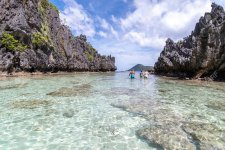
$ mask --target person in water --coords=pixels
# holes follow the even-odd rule
[[[149,72],[147,71],[145,71],[143,75],[146,80],[149,76]]]
[[[144,77],[143,76],[143,71],[141,71],[140,74],[140,78]]]
[[[134,79],[135,77],[135,71],[133,70],[131,70],[129,75],[131,79]]]

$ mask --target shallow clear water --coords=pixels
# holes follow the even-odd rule
[[[130,80],[127,73],[71,73],[71,74],[51,76],[44,76],[24,77],[1,79],[0,82],[0,149],[57,149],[61,150],[74,149],[102,149],[109,150],[114,149],[121,150],[132,149],[136,150],[155,149],[160,149],[161,145],[167,147],[166,142],[159,138],[160,136],[151,135],[150,141],[142,139],[136,132],[150,126],[160,125],[164,127],[168,126],[169,121],[172,130],[174,126],[182,126],[185,132],[192,132],[193,127],[186,123],[197,123],[192,126],[199,125],[199,122],[212,125],[205,127],[204,132],[205,137],[215,139],[204,142],[202,148],[207,147],[207,143],[219,148],[224,148],[225,142],[225,84],[221,83],[214,83],[187,81],[181,81],[161,78],[153,76],[146,80],[142,79],[138,79]],[[200,130],[203,126],[202,125],[195,130]],[[193,144],[199,148],[198,143]]]

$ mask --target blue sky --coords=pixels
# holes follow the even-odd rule
[[[165,40],[169,37],[176,41],[190,34],[199,18],[206,12],[210,11],[212,2],[225,6],[225,0],[172,0],[174,1],[166,0],[49,0],[53,3],[60,9],[60,15],[62,22],[70,27],[74,35],[84,34],[88,36],[88,39],[94,47],[98,50],[100,54],[108,55],[112,55],[116,57],[116,64],[119,70],[126,70],[138,63],[146,65],[153,65],[157,59],[165,44]]]

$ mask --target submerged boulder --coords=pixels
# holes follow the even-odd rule
[[[185,78],[185,77],[198,78],[203,78],[207,77],[213,80],[225,80],[225,19],[225,13],[223,8],[217,4],[213,3],[211,12],[205,13],[204,17],[201,17],[199,21],[196,25],[192,33],[187,37],[180,41],[176,42],[170,39],[166,40],[166,45],[160,55],[160,56],[154,66],[156,74],[159,74],[169,76],[173,76]]]
[[[139,130],[137,133],[138,136],[143,138],[147,140],[151,145],[155,145],[157,147],[161,147],[162,149],[171,150],[195,150],[196,148],[196,146],[192,143],[190,141],[185,133],[180,129],[173,126],[162,126],[158,125],[147,128]]]
[[[59,90],[48,93],[47,95],[51,96],[62,97],[80,96],[89,96],[91,95],[93,91],[92,90],[92,86],[89,84],[81,84],[83,85],[78,85],[70,88],[64,87],[59,89]]]
[[[34,109],[40,107],[45,107],[51,105],[51,102],[46,100],[22,100],[20,101],[15,101],[10,104],[13,108],[26,109]]]
[[[75,114],[74,110],[72,109],[71,109],[67,110],[67,111],[63,113],[63,116],[67,118],[72,118]]]

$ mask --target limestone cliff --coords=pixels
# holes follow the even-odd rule
[[[225,14],[224,9],[220,6],[213,3],[211,12],[205,13],[204,17],[201,17],[199,21],[196,25],[194,30],[191,35],[176,43],[173,40],[169,39],[166,41],[166,45],[161,53],[159,58],[154,67],[157,74],[161,74],[169,76],[185,77],[198,78],[206,78],[214,80],[225,80]]]
[[[62,24],[60,20],[57,8],[47,0],[0,0],[0,7],[1,8],[0,15],[0,71],[6,71],[10,72],[15,71],[27,71],[31,72],[36,71],[48,72],[49,71],[53,72],[60,71],[116,71],[115,62],[115,58],[110,56],[102,56],[93,48],[91,44],[87,42],[86,36],[82,35],[75,37],[67,26]]]

